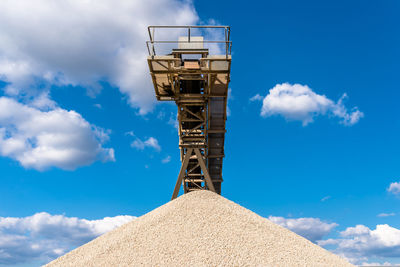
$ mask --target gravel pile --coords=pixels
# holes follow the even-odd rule
[[[336,266],[353,266],[341,258],[316,245],[302,237],[216,194],[209,191],[198,191],[186,194],[84,245],[51,262],[46,266]]]

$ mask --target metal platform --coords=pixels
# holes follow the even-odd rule
[[[178,108],[179,134],[182,166],[174,190],[172,199],[176,198],[182,183],[185,193],[195,190],[202,190],[207,189],[221,194],[222,168],[224,153],[225,126],[228,88],[230,79],[231,55],[230,28],[226,26],[148,26],[150,39],[147,43],[149,54],[148,63],[157,99],[161,101],[175,101]],[[178,41],[158,41],[154,39],[156,30],[168,29],[187,29],[187,35],[179,37]],[[223,30],[223,40],[204,40],[202,36],[191,36],[195,30],[200,31]],[[156,46],[161,44],[173,45],[169,55],[156,55]],[[226,53],[216,55],[210,54],[209,44]]]

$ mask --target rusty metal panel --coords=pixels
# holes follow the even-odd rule
[[[198,61],[184,61],[184,68],[187,69],[200,69],[200,65]]]

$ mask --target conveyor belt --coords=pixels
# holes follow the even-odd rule
[[[181,48],[173,49],[171,55],[159,56],[154,54],[148,57],[148,62],[157,99],[161,101],[175,101],[178,108],[179,132],[179,143],[182,165],[172,198],[176,197],[182,183],[185,193],[195,190],[208,189],[220,194],[221,190],[223,160],[224,156],[225,124],[227,116],[227,100],[230,77],[231,56],[227,54],[223,55],[209,55],[208,49],[203,49],[202,45],[196,43],[194,50],[186,43]],[[194,40],[202,40],[201,36]]]

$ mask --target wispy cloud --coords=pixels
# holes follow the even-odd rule
[[[165,163],[163,164],[168,163],[171,161],[171,156],[168,155],[168,156],[163,159],[162,158],[162,163]]]
[[[139,150],[143,150],[147,147],[155,149],[157,151],[161,151],[161,148],[159,144],[157,139],[153,137],[149,137],[149,138],[143,141],[141,139],[137,138],[131,143],[131,147],[135,148]]]
[[[0,217],[0,264],[10,265],[37,260],[45,263],[67,252],[75,247],[79,246],[135,218],[131,216],[126,216],[107,217],[97,220],[89,220],[72,217],[67,217],[64,215],[52,215],[42,211],[31,216],[19,218],[15,217]]]
[[[149,137],[146,139],[142,140],[141,138],[137,137],[133,131],[129,131],[125,133],[126,136],[130,136],[135,138],[135,139],[132,143],[131,141],[131,146],[132,148],[136,148],[138,150],[143,150],[146,148],[152,148],[157,151],[159,152],[161,151],[161,147],[159,144],[158,140],[154,137]]]
[[[327,200],[331,198],[331,196],[326,196],[322,198],[321,201],[321,202],[325,202]]]
[[[257,94],[255,95],[248,100],[251,102],[257,101],[261,101],[265,98],[259,94]]]
[[[129,131],[125,133],[126,136],[130,136],[134,137],[135,135],[133,131]]]
[[[174,128],[178,130],[179,128],[179,120],[178,122],[177,114],[171,113],[168,121],[168,124],[174,127]]]
[[[269,94],[264,97],[258,94],[249,99],[252,102],[262,100],[261,117],[267,117],[277,115],[283,116],[287,120],[300,120],[304,126],[314,121],[314,118],[321,115],[328,115],[339,118],[341,123],[348,126],[356,124],[364,115],[356,106],[350,111],[345,107],[343,102],[347,98],[347,94],[344,94],[336,103],[332,100],[323,95],[317,94],[306,85],[284,83],[282,84],[277,84],[276,86],[269,90]]]
[[[376,216],[378,217],[389,217],[394,216],[397,214],[393,213],[381,213]]]

